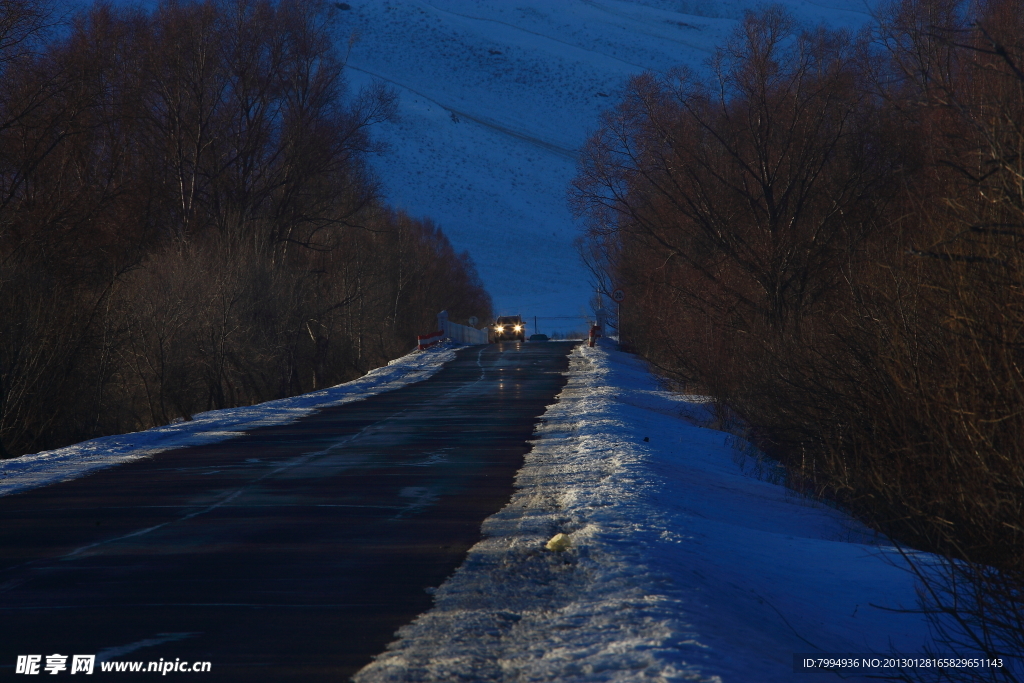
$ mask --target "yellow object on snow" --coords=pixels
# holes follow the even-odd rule
[[[547,542],[545,547],[549,550],[558,552],[566,550],[572,545],[570,537],[566,534],[562,533],[558,533]]]

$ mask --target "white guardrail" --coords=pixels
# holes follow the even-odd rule
[[[449,338],[457,342],[467,344],[488,344],[488,328],[480,329],[476,329],[472,327],[450,322],[446,311],[442,311],[437,317],[439,330],[444,332],[445,337]]]

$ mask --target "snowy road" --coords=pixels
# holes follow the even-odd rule
[[[323,411],[289,424],[262,428],[220,443],[168,451],[66,481],[0,497],[0,616],[6,631],[0,647],[0,672],[12,673],[18,654],[93,654],[117,661],[210,660],[213,669],[203,680],[343,680],[385,647],[396,628],[431,606],[430,592],[461,563],[467,549],[479,540],[481,521],[506,504],[538,417],[564,384],[570,343],[510,344],[465,348],[433,378]]]
[[[359,683],[446,681],[706,681],[710,683],[827,683],[835,675],[792,671],[796,653],[921,653],[929,641],[927,623],[916,613],[915,585],[892,548],[842,512],[805,499],[775,482],[771,463],[759,461],[746,443],[721,430],[704,398],[668,393],[638,359],[602,344],[595,348],[551,343],[416,352],[351,383],[283,401],[198,415],[193,422],[85,443],[0,464],[0,528],[0,675],[13,672],[17,654],[96,654],[111,661],[209,660],[217,672],[205,680],[338,680],[381,652],[357,677]],[[544,551],[545,542],[560,531],[572,540],[563,554]],[[194,446],[153,454],[169,444]]]

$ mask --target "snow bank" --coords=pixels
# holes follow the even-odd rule
[[[320,409],[362,399],[428,378],[455,357],[453,344],[447,343],[421,352],[415,351],[348,383],[290,398],[276,400],[252,406],[198,413],[191,420],[134,433],[97,438],[67,447],[0,461],[0,495],[6,494],[77,478],[90,472],[176,448],[207,444],[231,438],[258,427],[286,424]]]
[[[876,544],[870,532],[839,512],[813,503],[750,473],[750,460],[737,451],[735,437],[699,426],[711,422],[707,403],[700,398],[670,394],[633,357],[605,348],[579,347],[572,354],[568,385],[544,416],[535,444],[516,480],[517,490],[507,507],[484,522],[484,539],[471,549],[463,565],[435,593],[435,607],[398,632],[399,639],[354,678],[357,683],[392,681],[528,680],[533,681],[835,681],[834,674],[793,673],[794,652],[920,653],[928,632],[920,616],[891,610],[915,605],[913,583],[893,550]],[[559,553],[543,548],[556,533],[568,534],[572,547]]]

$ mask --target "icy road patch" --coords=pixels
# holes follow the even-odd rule
[[[0,461],[0,495],[6,494],[77,478],[96,470],[127,462],[175,448],[208,444],[229,439],[255,428],[289,423],[320,409],[362,399],[426,379],[436,373],[447,362],[455,358],[454,346],[449,342],[421,352],[414,351],[351,382],[290,398],[276,400],[252,406],[198,413],[191,420],[134,433],[97,438],[67,447]]]
[[[568,385],[544,416],[535,444],[516,480],[517,491],[508,505],[483,523],[484,540],[474,546],[457,572],[434,592],[435,607],[398,632],[399,639],[354,678],[359,683],[390,681],[679,681],[836,681],[833,674],[793,673],[793,653],[920,653],[927,640],[927,627],[921,616],[892,610],[916,606],[913,580],[898,567],[900,557],[854,520],[756,476],[731,435],[699,426],[711,422],[709,407],[702,399],[667,393],[636,358],[607,348],[578,347],[572,354]],[[545,543],[559,532],[570,536],[572,547],[562,552],[546,551]]]

